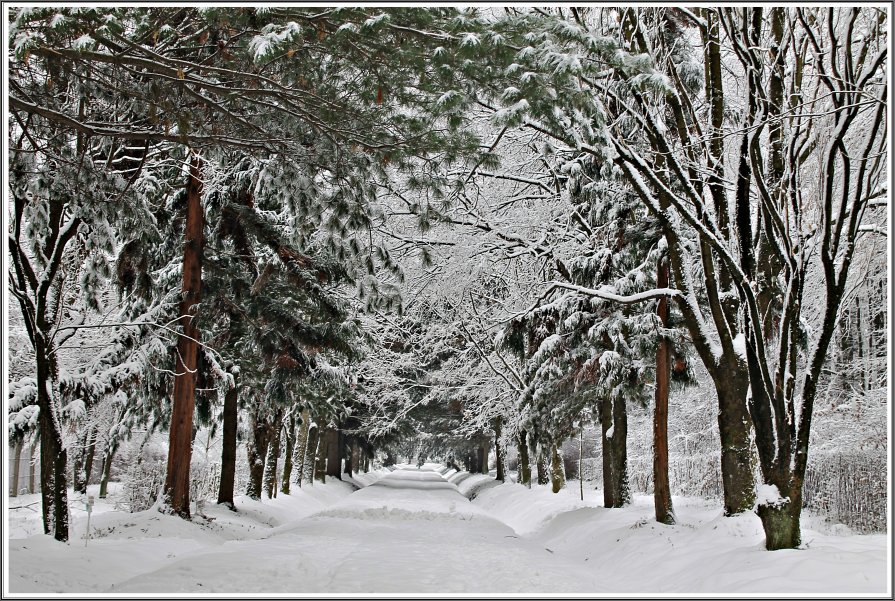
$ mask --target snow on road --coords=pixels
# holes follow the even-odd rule
[[[755,515],[725,518],[706,501],[675,499],[680,525],[669,527],[651,521],[651,498],[638,496],[629,508],[609,510],[600,507],[599,491],[588,490],[584,502],[569,488],[555,495],[546,487],[525,488],[514,484],[496,485],[489,477],[406,467],[362,476],[358,492],[346,482],[330,481],[261,502],[238,497],[236,513],[214,505],[191,523],[153,510],[135,514],[109,511],[94,516],[95,538],[83,547],[84,522],[76,519],[72,545],[62,545],[43,535],[10,540],[10,592],[113,593],[175,594],[180,593],[405,593],[409,594],[490,593],[583,593],[593,595],[620,593],[882,593],[886,592],[887,540],[885,536],[838,536],[805,529],[806,550],[764,552],[760,523]]]
[[[211,553],[193,555],[115,586],[114,592],[267,592],[318,591],[355,593],[534,592],[585,592],[598,590],[597,578],[583,566],[570,565],[540,545],[517,537],[513,530],[467,500],[456,487],[436,472],[405,469],[390,473],[372,485],[266,539],[230,545]]]

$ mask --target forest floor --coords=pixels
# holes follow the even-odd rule
[[[34,531],[39,527],[35,511],[11,510],[8,531],[9,593],[286,593],[352,593],[445,594],[506,593],[610,595],[616,593],[887,594],[888,536],[855,535],[810,516],[803,519],[803,549],[765,552],[760,522],[754,514],[725,519],[716,505],[702,500],[674,497],[678,526],[663,526],[652,521],[652,497],[638,496],[628,508],[608,510],[601,507],[601,491],[587,489],[581,502],[576,482],[554,496],[546,486],[499,485],[488,476],[449,472],[431,465],[360,474],[351,483],[331,480],[258,502],[239,496],[236,513],[212,504],[190,522],[151,510],[138,513],[116,512],[111,502],[98,504],[92,516],[89,541],[85,541],[86,517],[73,509],[72,543],[62,544]],[[28,503],[32,495],[14,500],[17,507]]]

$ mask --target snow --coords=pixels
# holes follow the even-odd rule
[[[783,498],[777,486],[772,484],[761,484],[756,487],[756,504],[759,505],[776,506],[784,504],[789,498]]]
[[[10,593],[111,593],[115,594],[230,593],[363,593],[546,593],[623,594],[738,593],[868,594],[886,592],[887,537],[839,535],[812,529],[813,518],[805,519],[803,550],[765,552],[761,525],[754,513],[726,519],[718,507],[700,499],[674,498],[678,526],[654,523],[652,497],[638,495],[628,508],[603,509],[601,491],[588,489],[582,502],[575,482],[555,495],[545,486],[498,483],[488,475],[459,472],[426,464],[421,470],[407,465],[293,490],[294,494],[258,501],[237,497],[237,513],[216,505],[208,505],[190,522],[152,510],[134,514],[116,511],[111,500],[98,500],[91,522],[92,538],[84,547],[85,516],[79,499],[72,500],[73,534],[71,545],[61,544],[44,535],[30,535],[24,524],[37,525],[37,511],[10,511]],[[28,503],[31,496],[17,498],[15,505]]]
[[[746,342],[745,333],[739,332],[734,338],[732,342],[734,351],[744,362],[747,358]]]

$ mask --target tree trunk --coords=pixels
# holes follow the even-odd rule
[[[342,450],[342,433],[336,428],[331,428],[327,434],[328,438],[326,462],[326,475],[339,479],[341,479],[341,461],[343,453]]]
[[[108,485],[111,472],[111,467],[114,456],[118,446],[113,441],[109,441],[106,446],[106,450],[103,457],[102,473],[99,492],[99,498],[107,498]]]
[[[314,478],[322,483],[325,483],[327,474],[326,469],[327,457],[329,442],[329,438],[328,431],[320,432],[318,428],[317,439],[317,445],[315,451],[314,474]]]
[[[487,438],[481,441],[477,450],[478,456],[478,466],[480,474],[489,474],[488,463],[488,458],[489,442]]]
[[[313,485],[315,476],[318,447],[320,443],[319,438],[319,428],[316,426],[309,426],[308,442],[306,450],[305,467],[303,477],[306,481]]]
[[[776,504],[768,504],[762,503],[758,505],[757,512],[761,520],[766,537],[766,550],[794,549],[801,544],[800,525],[801,497],[794,500],[781,501]]]
[[[40,478],[42,505],[42,519],[45,534],[52,534],[57,541],[68,541],[69,527],[66,473],[67,463],[67,454],[63,444],[57,395],[57,368],[55,351],[44,334],[40,332],[35,349],[37,380],[38,421],[40,434]]]
[[[580,423],[579,440],[578,469],[578,475],[580,494],[580,500],[584,501],[583,484],[584,479],[583,474],[583,440],[584,424]]]
[[[301,420],[301,424],[299,432],[299,437],[294,452],[297,460],[297,467],[296,482],[301,489],[303,482],[306,478],[307,455],[310,436],[310,417],[308,409],[306,408],[302,411]]]
[[[352,475],[359,472],[361,468],[362,460],[362,456],[361,451],[360,444],[355,440],[352,445],[351,449],[352,467],[353,472],[348,475]]]
[[[290,494],[290,486],[293,467],[293,459],[295,443],[295,417],[293,412],[290,417],[286,434],[286,444],[284,456],[284,465],[282,477],[282,483],[280,491],[284,494]]]
[[[270,439],[270,424],[256,413],[253,417],[252,430],[252,437],[247,443],[246,447],[250,473],[246,495],[253,499],[260,500],[263,487],[264,464]]]
[[[94,463],[96,442],[96,432],[95,428],[91,428],[91,435],[89,439],[85,460],[84,473],[85,493],[86,491],[86,487],[89,483],[91,477],[93,464]]]
[[[496,481],[505,482],[505,450],[501,444],[502,426],[502,421],[500,417],[496,417],[494,424],[494,434],[496,461]]]
[[[657,522],[672,525],[675,521],[671,497],[669,477],[668,434],[667,430],[670,375],[671,343],[663,334],[659,341],[656,354],[656,384],[653,429],[654,440],[653,449],[653,466],[654,502]],[[657,288],[664,288],[669,286],[669,267],[667,261],[663,259],[659,261],[657,277]],[[657,313],[663,327],[667,329],[669,320],[669,306],[667,297],[661,297],[658,302]]]
[[[264,489],[269,499],[275,498],[277,493],[277,480],[278,461],[280,453],[280,447],[282,424],[282,409],[277,409],[271,426],[270,435],[270,442],[267,448],[265,467],[263,474],[263,481]]]
[[[547,465],[547,458],[545,450],[539,442],[536,448],[537,485],[545,485],[549,483],[549,479]]]
[[[238,411],[238,387],[235,385],[225,393],[223,412],[222,453],[221,468],[221,474],[219,487],[218,504],[226,504],[231,510],[235,510],[234,495],[236,464]]]
[[[565,485],[565,473],[564,466],[558,444],[554,443],[551,446],[551,457],[552,461],[551,470],[552,489],[553,493],[558,493]]]
[[[345,460],[344,464],[343,473],[348,475],[350,477],[352,473],[353,467],[353,456],[354,454],[353,441],[350,445],[346,444],[345,453]]]
[[[92,434],[94,429],[92,425],[87,425],[84,431],[84,435],[77,453],[74,460],[73,473],[73,491],[82,495],[87,493],[87,481],[89,477],[87,470],[88,456],[92,463]]]
[[[603,469],[604,506],[608,508],[620,508],[630,503],[630,495],[627,471],[626,453],[627,421],[626,405],[624,401],[614,402],[608,398],[601,402],[600,409]]]
[[[173,403],[169,434],[169,448],[164,496],[172,512],[189,519],[189,489],[192,433],[195,396],[199,332],[193,321],[192,313],[201,296],[201,290],[204,218],[202,203],[201,160],[197,155],[193,155],[190,165],[187,189],[187,201],[183,266],[182,300],[180,306],[180,320],[183,332],[178,341],[174,383]]]
[[[519,429],[518,448],[519,461],[517,481],[529,488],[531,487],[531,468],[529,454],[529,448],[527,440],[527,431]]]
[[[18,497],[20,474],[20,468],[23,443],[21,439],[16,439],[15,444],[14,451],[13,482],[10,488],[10,497]]]
[[[30,446],[29,475],[29,481],[28,490],[29,494],[33,494],[36,489],[35,485],[37,454],[38,447],[34,442]]]
[[[748,389],[747,375],[741,370],[728,370],[726,379],[722,373],[714,381],[719,403],[719,413],[718,418],[721,447],[721,471],[724,495],[724,507],[725,515],[734,515],[752,510],[755,502],[755,491],[752,454],[751,427],[751,419],[746,404],[746,393]]]

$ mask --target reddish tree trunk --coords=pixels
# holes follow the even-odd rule
[[[202,184],[200,177],[201,159],[194,155],[191,161],[187,189],[187,199],[183,270],[182,299],[180,307],[180,318],[183,334],[178,339],[172,412],[169,435],[169,450],[164,494],[173,512],[185,518],[189,518],[189,486],[193,419],[195,396],[199,332],[192,318],[193,307],[200,301],[201,292],[204,216],[201,202]]]

